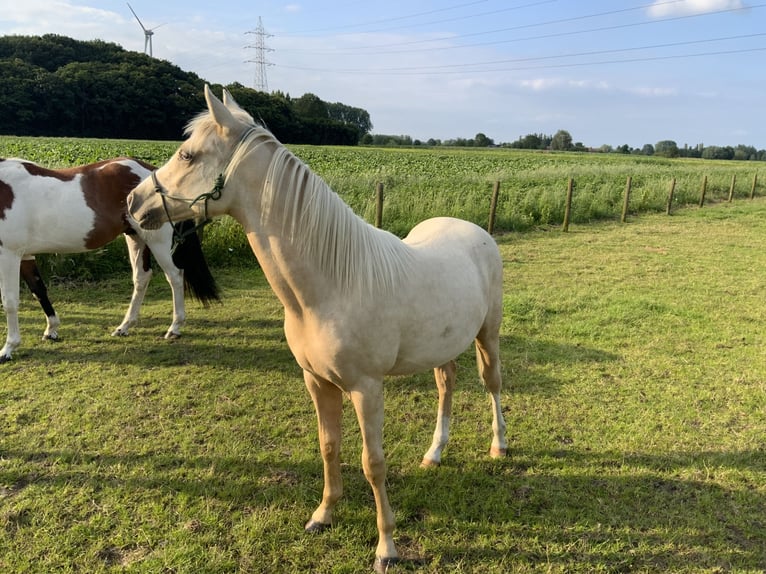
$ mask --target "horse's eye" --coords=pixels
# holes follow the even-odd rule
[[[179,159],[185,162],[190,162],[192,159],[192,154],[184,150],[179,150],[178,155],[179,155]]]

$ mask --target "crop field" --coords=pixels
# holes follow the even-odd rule
[[[559,225],[563,220],[566,191],[569,177],[575,181],[571,222],[582,223],[620,217],[627,176],[632,178],[630,214],[665,211],[671,180],[676,179],[673,207],[698,204],[703,178],[707,178],[706,201],[716,202],[727,199],[732,179],[736,176],[735,199],[766,193],[766,175],[757,182],[753,191],[753,179],[764,166],[763,162],[752,162],[679,159],[611,154],[555,153],[502,149],[413,148],[409,149],[317,146],[290,146],[291,150],[329,183],[359,215],[371,222],[375,220],[375,187],[382,182],[385,195],[383,227],[403,237],[417,222],[434,215],[450,215],[470,220],[486,228],[493,183],[499,180],[501,187],[495,229],[499,231],[522,231],[541,225]],[[0,137],[0,157],[24,157],[50,167],[61,167],[92,162],[111,157],[130,155],[157,165],[164,163],[176,149],[179,142]]]
[[[543,219],[509,230],[507,218],[497,239],[504,260],[503,403],[509,430],[510,455],[501,461],[488,458],[491,414],[470,351],[460,357],[450,443],[440,468],[418,468],[433,431],[437,394],[430,373],[387,380],[385,438],[389,491],[397,522],[395,541],[404,560],[394,571],[466,574],[604,572],[754,573],[766,571],[766,386],[765,345],[766,193],[758,182],[755,200],[746,199],[759,164],[505,151],[349,149],[295,147],[296,151],[369,221],[374,184],[382,180],[388,193],[384,225],[407,227],[394,217],[401,195],[410,195],[412,210],[450,203],[458,216],[473,198],[445,185],[454,178],[488,205],[491,182],[501,179],[506,201],[525,181],[530,198],[554,181],[563,198],[568,176],[576,179],[576,199],[582,203],[587,189],[614,189],[615,211],[576,219],[568,234]],[[87,280],[50,277],[50,296],[62,319],[61,343],[41,341],[44,315],[28,294],[23,295],[20,318],[23,342],[10,363],[0,366],[0,571],[5,572],[341,574],[371,571],[376,536],[374,503],[360,466],[361,440],[350,403],[344,408],[343,495],[332,530],[318,535],[305,535],[302,527],[321,497],[322,473],[314,410],[282,332],[282,310],[251,254],[240,250],[241,233],[228,221],[213,227],[205,242],[224,301],[205,309],[189,301],[183,338],[162,340],[171,312],[169,286],[157,276],[151,284],[140,322],[126,339],[108,336],[122,317],[131,294],[130,273],[95,269]],[[63,141],[0,137],[0,156],[24,156],[53,167],[127,154],[161,164],[175,149],[176,143]],[[627,225],[618,222],[626,176],[656,182],[658,206],[633,209]],[[671,217],[663,213],[670,178],[676,177],[678,202]],[[699,184],[707,174],[709,206],[695,208]],[[726,202],[732,174],[738,177],[734,202]],[[97,261],[114,257],[106,251],[91,255]],[[633,190],[637,207],[643,196],[637,183]]]

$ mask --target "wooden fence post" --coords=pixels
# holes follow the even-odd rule
[[[753,177],[753,181],[752,183],[750,195],[750,199],[752,199],[755,197],[755,193],[757,182],[757,172]]]
[[[671,214],[672,204],[676,183],[676,177],[672,177],[671,183],[667,201],[666,212],[667,216]]]
[[[489,234],[492,234],[494,229],[496,213],[497,204],[500,188],[500,181],[495,181],[494,185],[491,199],[488,226],[487,230]]]
[[[733,197],[736,181],[736,174],[733,174],[732,177],[728,198],[728,202],[731,203],[733,199]]]
[[[703,207],[704,205],[706,192],[707,182],[707,177],[706,174],[703,178],[699,203],[699,207]]]
[[[383,211],[384,189],[384,184],[381,182],[379,182],[376,187],[376,217],[375,224],[377,228],[382,228],[382,215]]]
[[[626,223],[629,204],[629,200],[630,196],[632,181],[632,177],[628,175],[624,194],[624,199],[621,220],[622,223]]]
[[[568,181],[568,185],[566,199],[565,207],[564,220],[562,228],[562,231],[566,232],[568,231],[571,211],[572,196],[573,194],[574,181],[571,176]]]

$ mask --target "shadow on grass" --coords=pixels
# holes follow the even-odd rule
[[[405,560],[399,569],[407,571],[438,562],[438,571],[449,570],[459,564],[483,564],[585,571],[675,571],[757,569],[766,568],[766,550],[762,544],[766,518],[766,493],[752,485],[728,488],[703,475],[705,470],[764,472],[763,451],[677,453],[668,456],[570,451],[519,452],[507,459],[478,461],[469,468],[452,462],[437,469],[389,469],[389,490],[397,515],[397,538]],[[22,464],[23,471],[0,471],[3,498],[10,498],[31,484],[42,488],[83,489],[96,494],[108,488],[127,501],[180,497],[220,500],[228,512],[250,508],[311,508],[318,503],[322,470],[321,461],[293,462],[277,454],[256,461],[250,458],[177,455],[162,451],[120,456],[70,451],[9,451],[2,452],[3,459]],[[374,529],[374,511],[369,489],[358,467],[343,470],[347,487],[337,515],[351,531]],[[296,530],[307,516],[295,516]],[[541,461],[532,466],[524,461]]]

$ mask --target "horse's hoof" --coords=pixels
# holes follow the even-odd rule
[[[305,531],[312,534],[325,532],[331,528],[331,524],[322,523],[311,520],[305,524]]]
[[[374,564],[374,570],[376,574],[385,574],[396,565],[399,561],[399,557],[376,557]]]
[[[3,364],[7,362],[11,361],[11,356],[9,355],[0,355],[0,364]]]
[[[181,334],[179,333],[169,332],[165,334],[164,338],[167,340],[176,340],[180,338]]]
[[[112,338],[113,337],[123,337],[128,336],[128,332],[120,329],[117,329],[111,333]]]
[[[420,464],[421,468],[430,468],[439,467],[441,462],[433,460],[425,458],[423,458]]]
[[[490,457],[495,458],[503,458],[507,457],[507,449],[503,448],[499,448],[493,447],[490,450]]]
[[[43,341],[47,341],[58,342],[60,341],[59,336],[56,334],[44,334],[42,338]]]

